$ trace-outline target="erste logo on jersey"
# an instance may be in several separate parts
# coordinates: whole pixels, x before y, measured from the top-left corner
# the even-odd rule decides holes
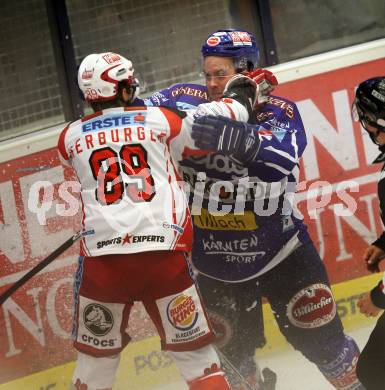
[[[299,291],[290,301],[287,308],[287,315],[291,323],[300,328],[316,328],[324,325],[332,321],[336,314],[336,304],[331,291],[327,285],[320,283],[309,286]]]
[[[194,327],[198,319],[198,315],[196,305],[192,296],[184,294],[181,294],[171,300],[167,306],[167,317],[169,321],[176,329],[184,331],[188,330]]]
[[[98,130],[114,127],[120,127],[132,125],[144,124],[146,118],[145,113],[140,112],[138,113],[127,113],[103,117],[103,119],[91,118],[90,120],[86,120],[82,125],[82,132],[85,133],[93,131],[100,131]]]

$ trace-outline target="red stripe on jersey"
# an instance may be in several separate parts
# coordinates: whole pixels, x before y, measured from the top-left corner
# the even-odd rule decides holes
[[[172,219],[174,224],[176,224],[177,221],[176,216],[176,203],[175,199],[174,190],[172,186],[171,185],[172,201]],[[176,233],[174,230],[174,237]],[[171,177],[170,178],[171,180]]]
[[[167,140],[166,143],[168,147],[170,151],[170,144],[171,140],[180,134],[182,126],[182,119],[179,115],[172,111],[171,111],[164,107],[158,107],[165,117],[166,118],[170,128],[170,135]],[[174,171],[175,177],[176,175],[177,180],[181,180],[177,170],[172,161],[171,160]]]
[[[379,287],[380,285],[380,288],[385,295],[384,287],[384,285],[383,281],[381,281]]]
[[[173,187],[172,188],[171,182],[172,184],[172,179],[169,168],[169,161],[173,170],[175,171],[175,167],[171,164],[170,160],[167,160],[166,163],[166,169],[168,173],[168,182],[170,185],[172,197],[171,199],[172,215],[172,220],[175,225],[176,223],[176,212],[175,214],[176,205]],[[174,230],[174,234],[175,236],[175,232]]]
[[[147,109],[147,107],[145,106],[126,106],[125,108],[124,106],[124,111],[146,111]]]
[[[164,107],[158,107],[165,117],[166,118],[170,128],[170,136],[166,142],[169,147],[169,145],[171,140],[180,134],[182,125],[182,118],[174,112]]]
[[[273,132],[270,130],[265,129],[264,129],[257,130],[258,133],[262,135],[273,135]]]
[[[193,240],[193,231],[191,217],[190,213],[188,208],[187,208],[185,213],[185,217],[183,222],[182,224],[182,228],[184,229],[183,233],[178,236],[173,248],[174,249],[178,250],[179,249],[189,251],[191,250],[191,244]]]
[[[214,151],[205,150],[201,150],[191,149],[185,146],[182,156],[183,159],[192,156],[203,156],[209,153],[216,152],[213,150]]]
[[[231,115],[231,119],[236,119],[236,116],[229,103],[228,105],[226,102],[224,102],[229,110]]]
[[[65,144],[65,137],[67,132],[69,128],[69,123],[62,131],[59,137],[58,144],[58,146],[57,146],[60,153],[63,158],[68,161],[70,157],[69,156],[66,149]]]
[[[80,256],[89,256],[90,254],[90,252],[88,248],[87,247],[85,237],[83,237],[80,242]],[[80,192],[80,199],[82,211],[82,218],[81,223],[82,227],[82,231],[85,231],[85,222],[86,214],[84,210],[84,204],[82,196]],[[75,169],[73,170],[76,176],[79,183],[81,182],[78,175],[76,170]]]
[[[89,250],[87,247],[85,238],[84,237],[81,239],[80,246],[80,256],[84,256],[85,255],[89,256],[90,255],[90,251]],[[81,222],[82,226],[82,230],[85,231],[85,217],[84,204],[82,196],[80,195],[81,204],[82,208],[82,220]]]

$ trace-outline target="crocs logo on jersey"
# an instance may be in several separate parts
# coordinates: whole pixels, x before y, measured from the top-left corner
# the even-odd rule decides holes
[[[314,284],[298,292],[290,301],[287,308],[287,314],[290,321],[296,326],[302,328],[316,328],[324,325],[330,322],[336,316],[336,305],[330,289],[327,285],[319,283],[320,284]]]
[[[167,314],[169,322],[173,325],[176,329],[185,331],[190,329],[196,324],[198,317],[197,309],[195,303],[193,299],[190,295],[181,294],[171,300],[167,307]]]
[[[114,323],[112,314],[110,310],[104,306],[97,304],[93,303],[86,306],[83,313],[83,319],[85,327],[93,334],[96,336],[103,336],[107,334],[112,328]]]
[[[220,37],[216,36],[212,36],[208,38],[206,42],[209,46],[214,46],[218,45],[221,41]]]

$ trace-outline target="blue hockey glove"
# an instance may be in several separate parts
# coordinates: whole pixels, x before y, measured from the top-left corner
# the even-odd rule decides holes
[[[250,125],[221,116],[213,116],[202,116],[195,119],[192,128],[192,137],[195,141],[195,145],[199,148],[205,150],[217,151],[228,156],[235,162],[239,164],[246,165],[254,160],[258,154],[260,142],[256,128]]]

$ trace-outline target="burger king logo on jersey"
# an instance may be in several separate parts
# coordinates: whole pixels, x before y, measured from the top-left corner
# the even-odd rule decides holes
[[[196,305],[192,296],[187,294],[182,293],[174,298],[170,301],[167,307],[167,317],[172,326],[179,330],[184,331],[191,329],[196,324],[198,317],[197,309]]]
[[[296,326],[302,328],[316,328],[324,325],[332,321],[336,314],[336,304],[331,291],[327,285],[319,283],[311,285],[299,291],[290,301],[287,308],[287,315],[291,323]]]

